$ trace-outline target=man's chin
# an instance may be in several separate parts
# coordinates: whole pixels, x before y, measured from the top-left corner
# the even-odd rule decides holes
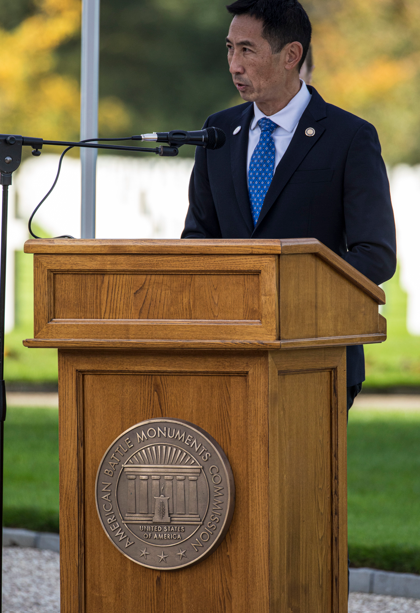
[[[245,101],[249,102],[253,102],[254,100],[254,98],[251,92],[244,91],[242,92],[238,90],[238,92],[241,98]]]

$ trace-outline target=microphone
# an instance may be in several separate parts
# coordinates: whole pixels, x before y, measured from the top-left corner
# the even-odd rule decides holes
[[[168,132],[163,132],[144,134],[132,137],[133,140],[140,140],[152,142],[161,142],[168,143],[174,146],[180,146],[186,144],[204,147],[213,150],[221,148],[225,144],[226,136],[222,129],[215,127],[209,127],[209,128],[197,131],[190,131],[176,130]]]

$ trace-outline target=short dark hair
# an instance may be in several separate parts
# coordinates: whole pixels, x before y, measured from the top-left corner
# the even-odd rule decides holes
[[[246,14],[255,18],[263,22],[263,36],[270,43],[273,53],[277,53],[281,51],[286,44],[297,41],[301,43],[303,48],[303,53],[302,58],[299,64],[299,70],[304,63],[311,41],[312,27],[308,15],[298,0],[238,0],[226,7],[229,12],[234,15],[239,15]]]

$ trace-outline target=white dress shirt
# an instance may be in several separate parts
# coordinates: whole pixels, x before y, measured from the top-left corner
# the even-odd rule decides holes
[[[275,145],[275,168],[284,155],[292,139],[298,124],[311,99],[311,95],[305,83],[301,80],[301,87],[298,93],[289,103],[286,107],[268,118],[280,127],[274,129],[272,135]],[[259,141],[261,132],[258,121],[265,116],[254,101],[254,117],[250,123],[247,160],[247,172],[248,174],[251,159],[253,152]]]

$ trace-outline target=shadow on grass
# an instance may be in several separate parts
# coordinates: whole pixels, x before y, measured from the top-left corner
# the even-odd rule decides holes
[[[420,574],[420,549],[394,545],[375,546],[349,545],[349,550],[350,566],[358,568],[364,567],[373,568],[380,570],[405,573]]]
[[[4,510],[4,518],[3,523],[6,528],[21,528],[41,532],[46,532],[59,533],[59,515],[53,510],[49,511],[44,509],[40,510],[27,508],[22,508],[6,507]]]

